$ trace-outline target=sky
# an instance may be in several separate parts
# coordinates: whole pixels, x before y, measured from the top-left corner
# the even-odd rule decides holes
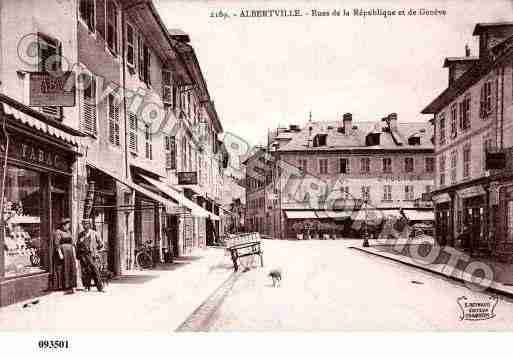
[[[254,145],[265,141],[268,129],[295,124],[301,125],[307,122],[311,110],[313,121],[332,121],[342,118],[343,113],[353,113],[353,121],[377,121],[391,112],[396,112],[400,122],[428,121],[430,117],[419,112],[447,87],[447,69],[442,68],[444,58],[450,56],[463,56],[465,44],[469,45],[473,55],[478,55],[477,37],[471,36],[476,22],[513,21],[513,0],[397,1],[226,1],[200,1],[154,0],[155,5],[168,28],[180,28],[189,34],[225,132],[231,132]],[[352,16],[316,17],[311,16],[271,18],[211,17],[212,12],[240,13],[242,9],[298,9],[303,13],[311,13],[312,9],[329,11],[347,9]],[[446,10],[446,16],[353,16],[353,9],[374,9],[386,10],[413,9]]]

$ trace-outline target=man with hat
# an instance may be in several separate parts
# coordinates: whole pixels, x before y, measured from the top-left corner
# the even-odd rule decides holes
[[[79,233],[77,243],[77,257],[80,262],[82,273],[82,280],[84,287],[88,290],[90,290],[91,280],[92,279],[99,292],[104,292],[103,285],[99,271],[93,259],[97,254],[98,245],[102,243],[97,232],[92,229],[92,221],[88,217],[82,220],[83,231]]]

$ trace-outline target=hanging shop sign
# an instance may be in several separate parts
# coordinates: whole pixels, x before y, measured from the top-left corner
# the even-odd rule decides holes
[[[193,185],[198,184],[197,172],[193,171],[194,172],[177,172],[178,182],[179,185]]]
[[[75,107],[75,76],[73,71],[65,71],[60,74],[41,72],[32,72],[29,76],[29,106],[39,107],[42,106],[50,106]]]

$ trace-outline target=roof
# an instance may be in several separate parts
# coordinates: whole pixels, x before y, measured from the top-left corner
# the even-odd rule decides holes
[[[45,135],[51,136],[53,139],[64,142],[69,145],[77,146],[78,144],[75,136],[83,137],[84,133],[66,125],[20,102],[0,93],[0,113],[6,115],[23,126],[36,130]]]
[[[503,21],[505,22],[498,22],[482,23],[478,23],[475,27],[472,35],[474,36],[479,35],[487,28],[492,27],[513,26],[513,22],[509,22]]]
[[[433,127],[427,122],[419,122],[397,123],[397,129],[391,132],[386,122],[379,121],[353,122],[352,128],[349,134],[338,133],[337,128],[343,126],[341,121],[314,122],[308,123],[306,127],[302,128],[300,132],[294,133],[292,139],[277,150],[277,152],[304,151],[364,150],[433,150],[434,147],[431,141],[433,134]],[[316,134],[327,134],[327,146],[312,147],[312,140]],[[380,133],[380,144],[375,146],[366,146],[366,136],[371,133]],[[420,139],[420,145],[408,145],[408,138],[413,135],[417,135]],[[308,129],[312,127],[311,133]]]
[[[423,114],[435,114],[447,105],[455,98],[463,93],[470,87],[479,81],[484,76],[491,71],[492,68],[499,62],[513,52],[513,47],[509,46],[505,46],[505,44],[509,44],[512,40],[511,36],[494,47],[495,50],[504,47],[504,51],[497,55],[496,59],[478,61],[473,65],[438,96],[420,112]]]

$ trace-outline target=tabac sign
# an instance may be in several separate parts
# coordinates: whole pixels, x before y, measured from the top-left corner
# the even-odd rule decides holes
[[[36,72],[30,73],[29,82],[29,105],[34,107],[47,106],[54,106],[71,107],[75,106],[75,76],[73,71],[67,71],[60,74],[41,72]]]

